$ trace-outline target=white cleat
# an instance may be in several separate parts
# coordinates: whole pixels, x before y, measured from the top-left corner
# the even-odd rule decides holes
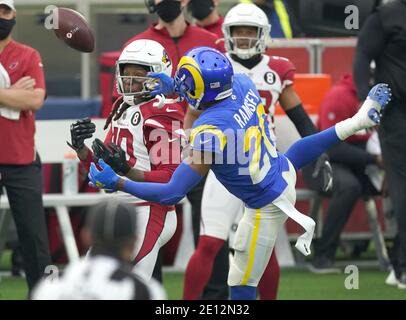
[[[376,84],[370,91],[367,98],[364,102],[361,107],[358,111],[353,117],[337,123],[335,127],[337,135],[340,140],[344,140],[356,133],[359,130],[371,128],[379,124],[382,116],[381,112],[391,99],[391,91],[387,84]]]
[[[395,274],[395,271],[392,269],[389,274],[385,280],[385,284],[392,286],[396,286],[398,285],[398,281]]]

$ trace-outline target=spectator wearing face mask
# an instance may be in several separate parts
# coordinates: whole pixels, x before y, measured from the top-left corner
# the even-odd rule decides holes
[[[218,7],[220,0],[191,0],[188,5],[189,10],[192,16],[195,20],[196,25],[205,29],[210,32],[216,34],[220,38],[224,37],[222,30],[222,25],[224,21],[224,17],[218,12]]]
[[[221,49],[217,43],[218,36],[195,26],[190,25],[186,20],[182,10],[187,6],[188,0],[151,0],[148,4],[148,8],[151,13],[157,12],[158,18],[158,22],[153,24],[146,30],[127,41],[124,47],[135,40],[140,39],[148,39],[157,41],[166,49],[174,66],[177,66],[181,56],[195,46],[208,46],[217,49]],[[173,67],[173,74],[176,70]]]

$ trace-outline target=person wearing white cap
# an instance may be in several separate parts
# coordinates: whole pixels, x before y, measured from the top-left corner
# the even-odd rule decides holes
[[[14,0],[2,0],[4,1],[0,1],[0,5],[2,5],[2,4],[7,6],[14,11],[16,10],[14,4]]]
[[[13,0],[0,1],[0,142],[0,195],[4,186],[6,190],[17,229],[29,291],[42,276],[47,265],[51,264],[42,198],[42,182],[41,163],[35,148],[34,138],[35,132],[35,112],[42,107],[45,96],[45,85],[42,61],[38,51],[12,39],[12,30],[16,22],[16,12]]]

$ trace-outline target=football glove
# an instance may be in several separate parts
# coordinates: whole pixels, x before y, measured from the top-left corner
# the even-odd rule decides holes
[[[171,95],[175,93],[175,83],[174,79],[164,73],[151,72],[147,75],[150,77],[155,78],[159,80],[159,84],[151,91],[151,96],[164,95]]]
[[[106,146],[100,139],[96,138],[92,144],[92,148],[96,162],[97,161],[102,158],[106,164],[107,163],[117,174],[124,176],[129,172],[131,168],[128,164],[126,159],[126,155],[125,151],[115,144],[111,142]]]
[[[66,141],[68,142],[67,143],[70,147],[76,151],[78,151],[84,147],[84,140],[92,137],[96,129],[96,127],[94,123],[92,123],[90,118],[85,118],[79,120],[74,123],[72,123],[70,127],[71,137],[71,142]]]
[[[318,159],[315,165],[314,172],[313,170],[312,176],[313,178],[317,178],[318,176],[322,175],[323,179],[323,187],[322,191],[327,192],[331,190],[333,185],[333,172],[332,167],[329,161],[329,156],[325,153],[323,153]]]
[[[100,171],[98,170],[95,163],[93,161],[91,164],[88,176],[90,181],[89,186],[107,190],[109,191],[113,191],[117,190],[117,184],[120,178],[113,170],[110,166],[103,161],[103,159],[98,160],[98,165],[103,169]]]

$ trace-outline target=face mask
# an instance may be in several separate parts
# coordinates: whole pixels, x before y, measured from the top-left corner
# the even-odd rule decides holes
[[[0,40],[3,40],[7,38],[11,32],[13,28],[16,23],[16,19],[15,18],[11,19],[6,19],[0,18]]]
[[[202,20],[209,16],[209,14],[213,11],[215,7],[214,6],[213,0],[193,0],[189,5],[190,10],[193,17],[198,20]]]
[[[175,20],[181,13],[181,5],[180,1],[170,0],[164,0],[157,5],[156,6],[156,11],[158,15],[164,22],[169,23]]]

